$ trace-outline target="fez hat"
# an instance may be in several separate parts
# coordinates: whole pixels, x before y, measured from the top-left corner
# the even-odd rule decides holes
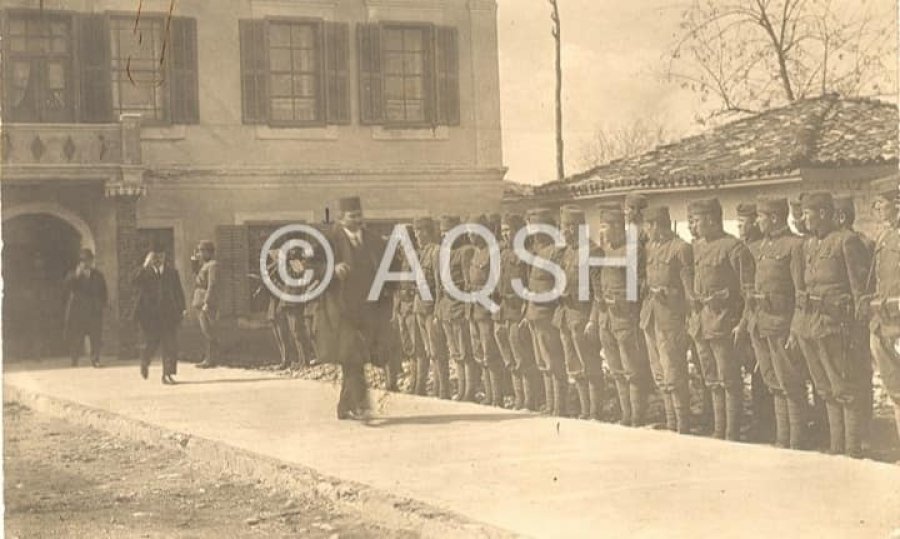
[[[668,222],[671,220],[668,206],[655,206],[647,209],[644,213],[644,221],[651,222],[663,221]]]
[[[460,224],[460,218],[455,215],[442,215],[440,218],[440,226],[441,230],[449,230],[456,226]]]
[[[803,209],[817,211],[821,209],[834,209],[834,201],[831,193],[824,191],[808,192],[803,196],[801,201]]]
[[[210,240],[201,240],[198,244],[198,249],[201,250],[209,251],[213,251],[215,250],[214,243]]]
[[[757,208],[756,204],[743,202],[738,204],[737,209],[737,215],[744,217],[755,217],[757,212]]]
[[[631,192],[626,195],[624,201],[624,205],[631,208],[641,210],[647,208],[648,204],[647,198],[644,194],[640,193]]]
[[[553,213],[549,208],[535,208],[528,211],[527,215],[527,219],[530,224],[555,224]]]
[[[429,216],[423,216],[414,218],[413,223],[413,229],[431,229],[434,225],[434,220]]]
[[[617,207],[600,206],[598,217],[601,223],[616,224],[624,224],[625,215],[622,209]]]
[[[880,197],[884,198],[890,201],[897,199],[900,194],[900,177],[896,176],[881,179],[874,181],[871,185],[871,189],[874,195]]]
[[[846,195],[842,195],[833,198],[834,207],[836,211],[841,211],[847,214],[855,214],[855,206],[854,201],[852,196]]]
[[[757,199],[757,211],[760,213],[786,216],[789,210],[788,201],[782,197],[777,197],[759,196]]]
[[[577,225],[584,224],[586,221],[585,212],[576,206],[568,205],[562,208],[560,219],[561,225]]]
[[[345,212],[354,211],[361,211],[362,209],[361,201],[359,196],[349,196],[338,199],[338,207],[339,211]]]
[[[710,214],[721,215],[722,209],[720,204],[717,198],[705,198],[701,199],[697,199],[688,203],[688,213],[693,215]]]
[[[513,230],[517,230],[521,228],[525,225],[525,221],[523,217],[519,214],[515,213],[508,213],[502,216],[502,224],[507,226]]]

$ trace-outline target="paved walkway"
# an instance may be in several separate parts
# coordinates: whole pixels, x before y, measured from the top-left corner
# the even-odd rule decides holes
[[[900,525],[900,466],[706,439],[614,425],[555,419],[439,400],[391,394],[381,400],[380,418],[368,425],[334,420],[337,387],[329,384],[278,378],[265,373],[227,369],[201,371],[184,364],[176,387],[159,384],[159,366],[152,367],[150,381],[140,379],[136,365],[70,369],[47,363],[43,366],[11,365],[6,369],[4,384],[53,396],[305,466],[326,474],[406,496],[509,530],[537,537],[741,537],[888,538]]]

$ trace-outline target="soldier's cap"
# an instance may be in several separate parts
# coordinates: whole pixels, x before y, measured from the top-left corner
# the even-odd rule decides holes
[[[359,196],[349,196],[338,199],[337,204],[339,211],[345,212],[354,211],[361,211],[362,209],[361,200]]]
[[[689,215],[703,215],[710,214],[721,215],[722,209],[719,200],[716,198],[703,198],[701,199],[697,199],[689,202],[687,207]]]
[[[80,250],[79,255],[79,260],[84,261],[90,261],[94,259],[94,252],[90,249],[85,248]]]
[[[456,226],[460,224],[461,221],[459,216],[453,215],[442,215],[440,218],[440,226],[441,230],[449,230]]]
[[[844,212],[846,214],[855,214],[855,206],[854,201],[852,196],[845,195],[841,195],[833,198],[834,207],[836,211]]]
[[[598,218],[601,223],[610,224],[620,224],[624,225],[625,217],[624,211],[618,207],[601,206],[599,209]]]
[[[422,216],[414,218],[413,223],[413,228],[422,230],[425,229],[431,229],[434,225],[434,219],[429,216]]]
[[[648,207],[648,200],[645,194],[632,192],[626,195],[624,201],[624,206],[634,209],[642,210]]]
[[[214,251],[215,247],[213,241],[209,240],[201,240],[198,244],[198,249],[202,251]]]
[[[788,200],[784,197],[760,196],[757,199],[757,212],[769,215],[772,214],[786,216],[789,210]]]
[[[535,208],[528,211],[527,218],[529,224],[555,224],[553,212],[547,208]]]
[[[586,220],[585,212],[579,207],[571,205],[567,205],[562,208],[560,219],[561,226],[585,224]]]
[[[870,188],[874,196],[880,197],[890,201],[896,200],[900,194],[900,176],[895,175],[890,177],[877,180],[871,183]]]
[[[743,202],[738,204],[737,209],[737,215],[743,217],[756,217],[757,209],[756,204]]]
[[[647,222],[670,222],[671,220],[668,206],[653,206],[644,211],[644,220]]]
[[[521,228],[525,225],[525,220],[522,215],[515,213],[508,213],[502,216],[502,225],[508,226],[511,230],[517,230]]]
[[[484,214],[471,214],[466,217],[465,224],[475,224],[483,226],[488,226],[488,217]]]
[[[803,210],[808,210],[817,211],[821,209],[834,209],[834,201],[830,192],[824,191],[817,191],[815,192],[806,193],[801,200]]]

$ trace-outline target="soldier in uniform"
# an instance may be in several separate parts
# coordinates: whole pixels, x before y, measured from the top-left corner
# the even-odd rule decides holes
[[[474,402],[480,373],[472,355],[470,337],[466,316],[467,304],[450,296],[441,283],[439,264],[435,264],[435,279],[437,284],[436,303],[436,317],[440,321],[450,358],[456,366],[457,376],[457,393],[454,400]],[[466,260],[469,253],[467,241],[460,237],[451,248],[449,255],[450,278],[459,290],[466,291],[465,276]],[[461,223],[459,216],[444,215],[439,222],[442,236]]]
[[[887,227],[881,234],[876,243],[874,260],[869,278],[875,285],[874,297],[868,299],[868,305],[871,318],[871,350],[874,356],[885,388],[893,404],[897,429],[900,434],[900,274],[897,270],[900,266],[900,223],[897,210],[898,186],[897,177],[881,180],[874,185],[875,193],[874,209],[879,220]]]
[[[649,204],[646,196],[640,193],[630,192],[625,196],[623,206],[624,215],[626,224],[631,224],[637,227],[641,234],[642,243],[646,241],[646,236],[643,234],[642,227],[644,217],[643,213]]]
[[[219,293],[219,285],[216,278],[217,270],[217,264],[215,258],[215,247],[213,242],[209,240],[202,240],[198,245],[197,250],[201,264],[200,268],[195,278],[195,286],[192,299],[192,308],[196,311],[200,329],[205,341],[205,352],[203,361],[197,364],[196,368],[208,368],[215,367],[217,363],[216,351],[217,345],[215,326],[217,303],[217,297]]]
[[[739,440],[741,419],[743,414],[741,364],[735,345],[744,310],[743,296],[753,285],[754,274],[752,256],[744,243],[723,231],[722,210],[717,198],[693,200],[688,206],[688,214],[703,241],[694,245],[695,280],[694,285],[694,309],[698,314],[696,327],[691,328],[697,346],[705,381],[712,391],[714,419],[714,435],[719,439]]]
[[[517,232],[525,226],[525,222],[520,214],[508,214],[503,217],[501,228],[502,245],[501,254],[501,277],[497,288],[500,311],[494,316],[494,329],[496,342],[506,368],[511,373],[514,396],[514,409],[536,410],[538,405],[540,377],[535,361],[531,334],[527,326],[520,325],[523,319],[525,301],[513,290],[512,283],[517,278],[526,281],[529,266],[522,261],[514,251],[513,240]]]
[[[837,228],[834,219],[834,201],[829,192],[808,193],[803,200],[803,215],[811,235],[803,244],[805,290],[798,294],[796,311],[792,325],[804,355],[817,392],[825,402],[828,419],[831,451],[836,454],[844,453],[855,457],[861,454],[862,404],[864,400],[862,376],[866,369],[858,363],[865,360],[850,353],[855,323],[855,308],[865,291],[868,264],[866,248],[857,235]]]
[[[403,281],[396,286],[391,320],[392,326],[396,331],[403,360],[411,363],[412,380],[408,387],[408,393],[415,393],[416,381],[416,371],[418,364],[418,358],[424,356],[424,343],[419,333],[414,310],[417,286],[414,281]],[[395,263],[404,272],[411,271],[411,262],[407,260],[402,251],[398,249]],[[411,225],[406,227],[411,238],[415,238]]]
[[[568,388],[565,364],[559,330],[553,326],[553,319],[558,303],[558,298],[551,301],[541,302],[531,299],[525,305],[524,317],[520,323],[522,327],[529,326],[533,337],[533,347],[537,365],[543,376],[545,405],[544,412],[557,416],[565,416],[567,412],[567,402]],[[537,267],[529,266],[526,289],[534,293],[546,293],[552,291],[557,285],[553,274]],[[531,250],[536,256],[558,264],[558,250],[551,237],[544,234],[536,234],[531,237]],[[551,211],[545,208],[538,208],[530,211],[527,216],[530,225],[546,225],[555,226],[555,220]]]
[[[426,300],[416,290],[413,307],[419,336],[424,346],[415,348],[417,361],[415,385],[415,394],[425,396],[431,364],[434,363],[435,373],[435,395],[442,399],[450,399],[449,367],[446,344],[442,327],[437,319],[434,300],[437,290],[438,276],[437,272],[439,246],[437,242],[436,225],[431,217],[421,217],[414,220],[413,227],[419,250],[419,260],[432,297],[431,301]]]
[[[689,364],[692,364],[695,369],[700,386],[700,390],[702,395],[702,407],[700,417],[700,423],[703,429],[709,432],[713,428],[712,424],[713,420],[712,413],[713,406],[712,399],[712,393],[703,376],[703,371],[700,361],[697,342],[693,331],[689,331]],[[702,239],[696,229],[696,222],[689,220],[687,224],[691,239],[692,255],[695,246],[700,243]],[[689,329],[699,327],[699,314],[690,307],[685,325]],[[693,282],[690,289],[691,297],[693,292]]]
[[[628,301],[626,293],[626,267],[601,267],[599,290],[593,303],[588,332],[598,331],[605,358],[615,381],[621,412],[621,424],[631,426],[642,426],[645,421],[647,402],[651,376],[649,363],[640,328],[640,302]],[[599,218],[603,252],[606,257],[625,257],[627,248],[624,211],[601,205]],[[644,256],[639,249],[639,265]]]
[[[765,238],[752,249],[755,261],[755,288],[748,299],[749,327],[761,377],[773,397],[776,429],[776,445],[798,449],[804,447],[807,416],[807,406],[805,376],[800,355],[787,346],[795,305],[796,292],[803,289],[803,268],[802,239],[791,232],[787,224],[789,209],[787,199],[761,196],[757,203],[758,224]]]
[[[762,348],[761,343],[756,340],[758,336],[746,325],[753,320],[751,312],[741,320],[744,324],[740,329],[739,337],[742,341],[751,343],[751,347],[741,346],[737,347],[743,356],[743,364],[745,371],[750,372],[751,386],[752,417],[751,438],[761,442],[770,442],[773,433],[774,403],[763,378],[756,351]],[[757,206],[752,203],[740,203],[737,208],[739,239],[745,243],[755,259],[763,239],[763,235],[757,223]],[[749,307],[749,301],[745,304]]]
[[[484,404],[499,407],[503,406],[503,395],[505,370],[494,335],[493,313],[480,303],[471,303],[466,306],[475,358],[482,369],[484,393]],[[464,268],[467,291],[472,292],[481,291],[487,285],[490,274],[492,253],[487,242],[479,235],[472,233],[469,238],[472,247]],[[489,227],[489,223],[485,215],[477,215],[468,221],[473,224]],[[500,253],[493,253],[495,257]]]
[[[579,227],[586,224],[586,217],[582,210],[574,206],[563,206],[560,218],[561,227],[566,246],[560,256],[561,264],[567,278],[566,286],[560,298],[560,303],[553,320],[560,333],[568,377],[576,388],[580,405],[580,419],[600,419],[603,411],[603,388],[604,380],[596,330],[586,331],[592,308],[592,299],[594,287],[599,287],[600,269],[595,267],[591,271],[591,282],[581,284],[579,272]],[[579,299],[579,288],[586,285],[590,291],[586,300]],[[599,256],[598,249],[592,249],[594,256]]]
[[[685,327],[694,278],[693,252],[690,246],[673,232],[668,206],[650,207],[644,214],[644,230],[648,239],[646,246],[646,297],[641,310],[641,325],[648,348],[651,369],[657,386],[663,394],[667,429],[688,434],[690,425],[690,397],[687,352],[689,340]]]

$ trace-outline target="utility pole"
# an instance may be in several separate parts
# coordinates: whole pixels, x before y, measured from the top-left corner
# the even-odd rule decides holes
[[[555,41],[556,99],[556,138],[557,160],[557,170],[558,180],[563,180],[565,176],[563,132],[562,119],[562,76],[561,53],[561,27],[557,0],[547,0],[552,8],[551,18],[553,25],[551,33]]]

